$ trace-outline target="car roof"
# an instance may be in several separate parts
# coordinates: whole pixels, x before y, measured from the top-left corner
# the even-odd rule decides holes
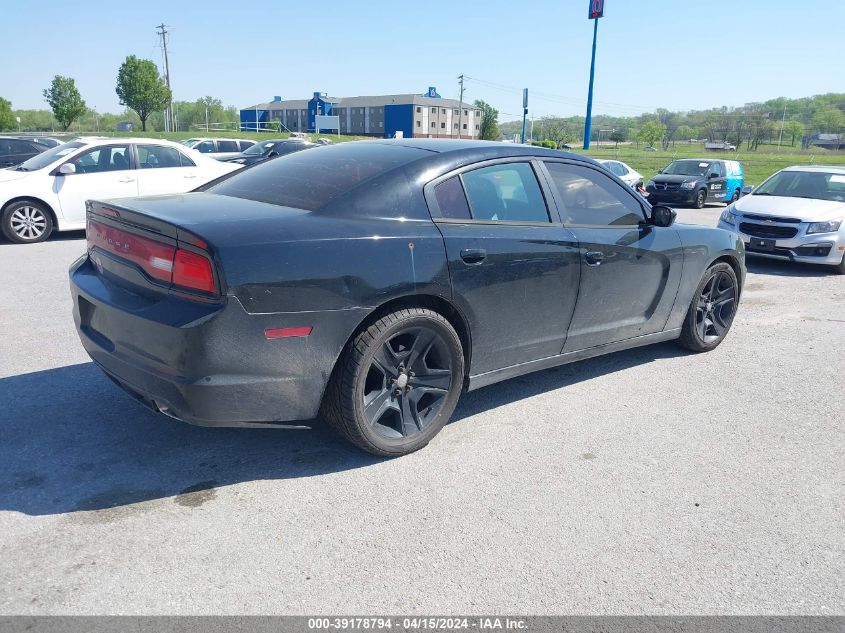
[[[497,153],[502,156],[535,156],[564,157],[589,163],[596,163],[592,158],[582,155],[530,145],[492,141],[437,139],[380,139],[378,140],[356,141],[356,143],[364,143],[399,146],[428,151],[433,153],[447,155],[458,154],[464,157],[470,157],[474,155],[481,157],[486,157]]]
[[[841,166],[813,165],[806,166],[800,165],[785,167],[782,171],[798,171],[811,172],[832,173],[845,175],[845,167]]]

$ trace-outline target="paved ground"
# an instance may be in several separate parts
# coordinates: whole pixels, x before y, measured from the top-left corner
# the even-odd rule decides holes
[[[0,613],[406,613],[515,612],[522,613],[833,614],[845,612],[845,531],[842,416],[845,409],[845,279],[813,268],[751,261],[747,290],[732,333],[711,355],[688,355],[670,344],[626,352],[521,378],[465,396],[452,422],[425,451],[384,462],[355,451],[325,431],[211,430],[187,426],[146,411],[105,380],[87,360],[73,330],[65,270],[85,246],[77,235],[34,246],[0,246]],[[721,207],[681,212],[682,219],[714,224]]]

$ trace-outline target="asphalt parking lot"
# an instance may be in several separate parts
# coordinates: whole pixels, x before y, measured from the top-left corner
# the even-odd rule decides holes
[[[65,269],[85,249],[83,236],[74,234],[29,247],[0,243],[0,607],[2,614],[479,613],[564,614],[842,614],[845,610],[845,495],[843,413],[845,409],[845,279],[816,268],[750,259],[745,295],[726,343],[708,355],[691,355],[670,344],[642,348],[531,375],[465,395],[451,424],[424,450],[397,460],[380,460],[357,451],[321,428],[300,431],[196,428],[147,411],[112,385],[87,360],[73,328]],[[722,206],[680,212],[680,219],[715,225]]]

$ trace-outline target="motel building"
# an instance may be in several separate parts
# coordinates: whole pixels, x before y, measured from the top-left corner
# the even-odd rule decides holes
[[[386,138],[401,136],[405,138],[430,138],[479,139],[481,131],[481,111],[470,104],[451,99],[442,99],[433,86],[423,94],[409,94],[349,97],[330,97],[323,93],[315,92],[310,100],[283,100],[278,96],[269,102],[256,105],[240,110],[240,130],[245,131],[276,129],[279,121],[290,132],[316,132],[316,115],[339,116],[339,130],[321,128],[320,132]]]

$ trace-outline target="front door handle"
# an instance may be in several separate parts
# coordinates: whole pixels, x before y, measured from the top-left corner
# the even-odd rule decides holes
[[[603,253],[599,251],[590,251],[585,254],[585,258],[587,265],[592,266],[596,266],[601,265],[604,257]]]
[[[133,177],[125,177],[119,179],[119,182],[124,183],[130,183],[135,181],[135,178]]]
[[[183,176],[184,178],[189,179],[195,178],[198,176],[195,174],[188,174]]]
[[[461,259],[467,264],[474,265],[482,263],[486,258],[486,250],[482,249],[462,249],[460,252]]]

